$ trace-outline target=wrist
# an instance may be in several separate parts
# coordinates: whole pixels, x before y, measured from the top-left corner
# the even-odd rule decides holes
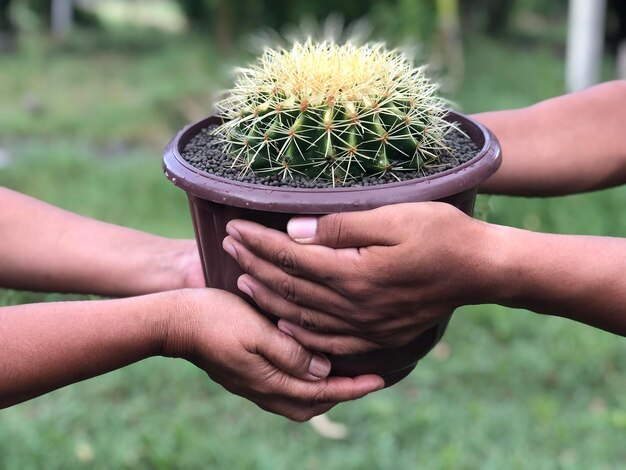
[[[168,291],[190,287],[201,287],[203,284],[202,280],[191,279],[191,277],[201,277],[201,272],[198,261],[197,249],[194,240],[181,240],[162,238],[158,237],[154,242],[148,246],[140,256],[144,257],[144,262],[139,264],[145,266],[142,273],[138,273],[138,279],[146,279],[143,283],[137,286],[138,291],[146,293]]]
[[[459,276],[454,282],[456,286],[461,287],[460,295],[457,300],[457,306],[499,303],[501,299],[510,295],[510,288],[508,228],[469,218],[470,225],[458,233],[462,236],[455,242],[466,249],[460,251],[461,257],[457,262],[457,271]]]
[[[524,237],[525,231],[509,227],[485,223],[482,256],[482,272],[480,277],[482,284],[477,291],[480,295],[480,303],[487,303],[505,305],[512,305],[519,296],[523,281],[523,277],[520,272],[521,266],[518,262],[519,252],[526,244]]]
[[[203,290],[187,289],[180,289],[154,295],[159,298],[159,307],[152,323],[153,335],[156,339],[157,349],[156,355],[177,358],[189,358],[195,355],[195,334],[197,330],[198,314],[197,305],[202,305],[202,302],[194,301],[197,296],[201,294]]]

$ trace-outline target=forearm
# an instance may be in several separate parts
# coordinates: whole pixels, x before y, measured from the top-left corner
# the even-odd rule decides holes
[[[183,267],[189,252],[186,241],[172,240],[83,217],[9,190],[0,187],[0,286],[19,289],[95,294],[119,296],[136,295],[184,287]]]
[[[491,239],[489,262],[482,265],[486,270],[482,278],[488,292],[486,301],[518,308],[522,308],[541,313],[561,316],[600,328],[626,337],[626,243],[626,239],[605,237],[572,236],[536,233],[507,227],[490,226]]]
[[[626,120],[626,81],[609,82],[584,91],[548,100],[524,109],[477,114],[473,116],[493,131],[500,141],[503,153],[503,161],[499,170],[481,186],[481,191],[486,193],[531,196],[552,196],[600,189],[626,183],[626,140],[624,136],[624,124]]]
[[[173,292],[126,299],[114,300],[34,304],[0,308],[0,408],[10,406],[67,385],[114,370],[159,353],[165,334],[168,330],[168,307],[172,307],[171,299]]]

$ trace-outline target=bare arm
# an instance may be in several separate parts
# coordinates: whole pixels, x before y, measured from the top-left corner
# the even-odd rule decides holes
[[[7,189],[0,189],[0,286],[21,289],[121,296],[142,294],[186,287],[202,287],[203,283],[200,263],[195,242],[190,240],[173,240],[110,224],[83,217]]]
[[[492,130],[500,141],[503,151],[503,162],[501,168],[481,186],[481,191],[487,193],[526,196],[549,196],[569,194],[606,188],[626,183],[626,81],[616,81],[603,84],[584,91],[559,97],[522,109],[478,114],[473,116]]]
[[[293,339],[283,333],[241,299],[223,291],[207,289],[191,289],[116,300],[37,304],[0,308],[0,409],[9,406],[75,382],[108,372],[148,357],[162,355],[186,359],[207,372],[209,376],[230,391],[248,398],[264,409],[298,420],[304,420],[326,411],[339,402],[357,398],[384,386],[382,379],[376,376],[364,376],[356,378],[325,378],[331,369],[327,359],[309,352]]]
[[[485,263],[484,282],[474,303],[491,302],[513,307],[518,307],[541,313],[561,316],[603,329],[622,336],[626,336],[626,239],[620,238],[544,234],[506,227],[490,225],[488,231],[491,250],[485,245],[483,257],[488,259]]]
[[[164,298],[157,296],[152,297],[99,301],[45,303],[0,308],[0,407],[5,407],[40,395],[72,383],[111,371],[154,355],[160,352],[159,332],[164,332],[167,326],[165,322],[167,303]]]

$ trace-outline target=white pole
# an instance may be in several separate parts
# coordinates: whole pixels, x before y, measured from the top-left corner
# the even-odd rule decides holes
[[[595,84],[599,81],[602,58],[606,9],[606,0],[569,0],[569,13],[566,64],[566,86],[569,91],[575,91],[583,89]]]
[[[621,79],[626,79],[626,40],[622,40],[619,45],[617,55],[617,77]]]
[[[73,4],[72,0],[52,0],[51,11],[51,29],[53,37],[61,38],[65,37],[71,29],[73,21]]]

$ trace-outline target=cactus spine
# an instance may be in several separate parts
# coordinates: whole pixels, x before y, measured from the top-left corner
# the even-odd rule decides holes
[[[444,100],[435,95],[438,87],[425,76],[423,68],[416,68],[402,53],[387,50],[383,44],[354,45],[350,43],[339,45],[333,42],[295,43],[290,51],[267,49],[258,62],[250,67],[240,70],[235,86],[216,107],[226,121],[217,131],[225,141],[225,150],[233,159],[233,167],[261,174],[278,174],[285,179],[300,174],[316,179],[330,180],[336,186],[365,175],[375,176],[390,171],[417,170],[436,161],[438,153],[446,148],[445,136],[455,125],[443,120],[446,113]]]

